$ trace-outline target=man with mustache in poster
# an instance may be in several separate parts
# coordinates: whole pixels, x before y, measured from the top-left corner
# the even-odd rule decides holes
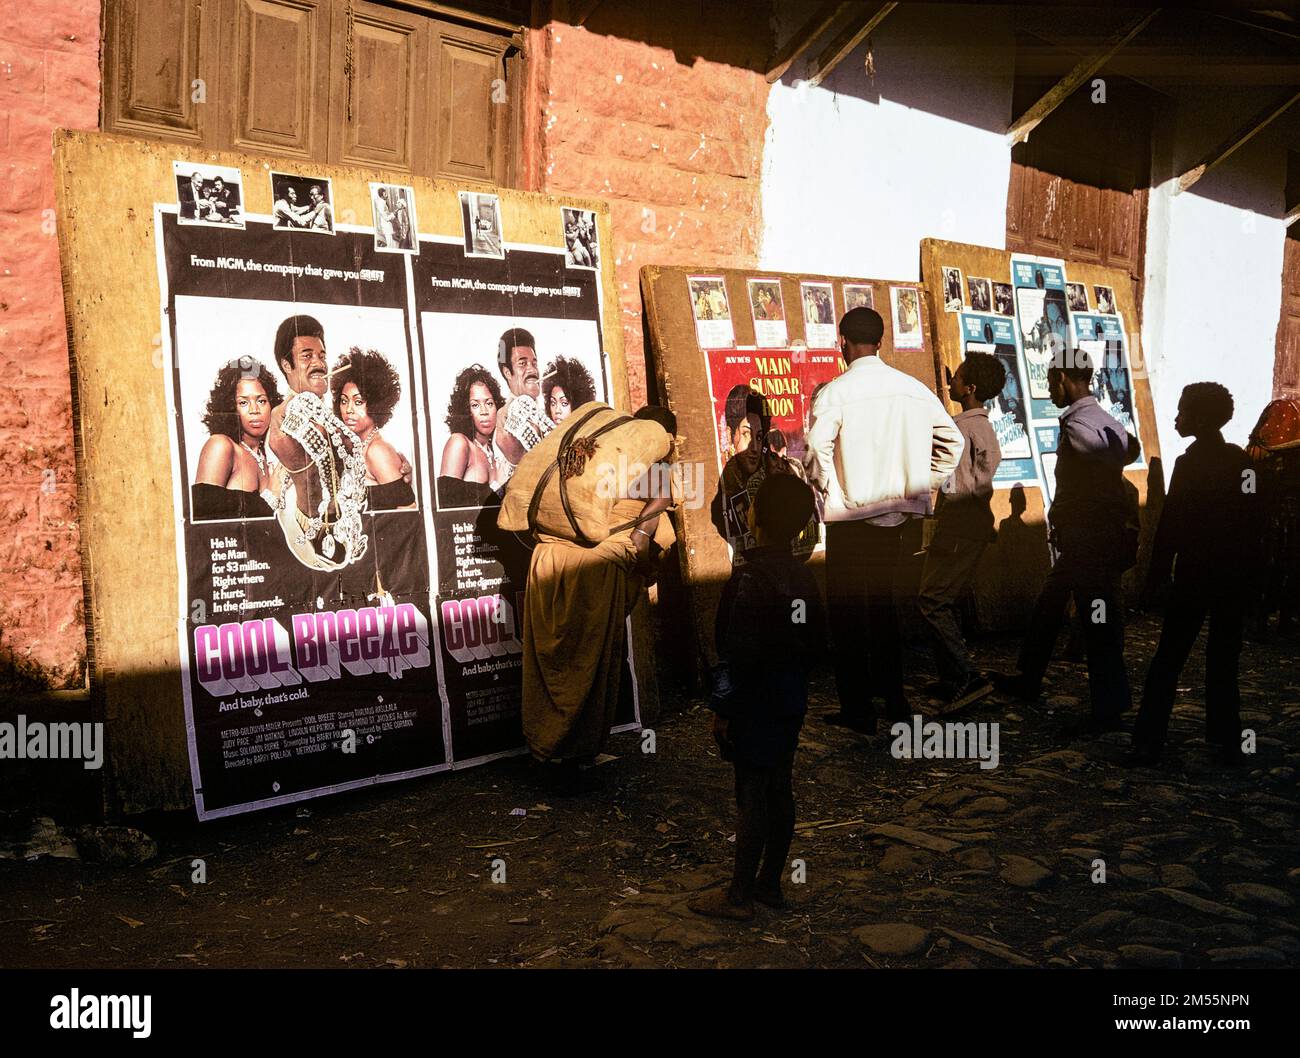
[[[511,395],[498,416],[494,444],[505,458],[505,468],[499,479],[504,481],[526,452],[533,447],[554,428],[554,423],[547,417],[540,402],[541,382],[535,340],[530,332],[522,328],[510,328],[503,333],[498,345],[498,367]]]

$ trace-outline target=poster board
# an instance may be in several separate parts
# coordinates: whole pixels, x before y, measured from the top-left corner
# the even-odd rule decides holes
[[[1013,344],[1016,375],[1009,374],[1005,395],[1015,386],[1021,391],[990,414],[1015,405],[1006,420],[1023,426],[1031,455],[1015,460],[1016,469],[996,483],[992,506],[999,537],[982,558],[974,594],[983,628],[1019,628],[1048,569],[1045,515],[1050,506],[1057,415],[1046,393],[1046,371],[1053,343],[1062,341],[1071,350],[1082,340],[1089,351],[1106,359],[1094,382],[1102,402],[1140,439],[1143,457],[1124,472],[1138,490],[1143,522],[1138,569],[1144,568],[1155,524],[1148,507],[1147,474],[1159,450],[1151,393],[1143,362],[1134,285],[1126,271],[1090,263],[1048,258],[942,240],[926,239],[921,242],[921,273],[928,288],[939,293],[930,301],[931,325],[942,369],[956,370],[969,347],[1003,356]],[[1045,321],[1035,330],[1034,319]]]
[[[833,378],[843,370],[836,325],[847,309],[866,299],[884,318],[885,330],[880,355],[884,361],[936,389],[939,378],[926,293],[919,283],[739,269],[645,266],[640,272],[656,398],[677,416],[687,501],[676,515],[681,578],[688,596],[682,607],[691,615],[695,654],[706,666],[714,663],[713,623],[722,588],[732,571],[732,549],[715,524],[722,466],[730,453],[725,408],[728,393],[752,381],[773,413],[773,424],[787,434],[789,456],[797,460],[802,453],[802,432],[817,382]],[[821,555],[810,558],[820,576]]]
[[[103,134],[59,132],[54,140],[60,247],[69,336],[92,703],[109,739],[110,807],[129,812],[196,806],[202,819],[463,765],[522,750],[517,718],[519,599],[526,559],[492,538],[496,511],[479,492],[450,494],[472,483],[472,455],[462,478],[442,473],[455,430],[444,421],[475,384],[455,385],[472,359],[506,389],[494,359],[503,325],[534,329],[539,375],[560,352],[575,352],[601,396],[626,408],[628,397],[606,204],[435,181],[402,174],[191,149]],[[320,512],[281,499],[293,474],[255,434],[266,426],[250,411],[223,441],[212,408],[236,421],[223,402],[232,392],[252,408],[272,385],[298,392],[274,354],[277,327],[291,318],[318,317],[331,379],[347,353],[354,379],[395,378],[389,386],[365,382],[371,408],[387,403],[385,421],[360,419],[331,388],[307,419],[338,448],[316,467],[342,471]],[[653,715],[657,702],[645,600],[633,614],[625,723]],[[212,452],[225,452],[228,482],[210,493],[198,468]],[[369,453],[386,447],[398,471],[382,480]],[[358,449],[339,426],[342,415],[373,443]],[[365,374],[359,365],[373,348],[388,365]],[[356,739],[353,759],[342,758],[343,723]],[[237,493],[238,513],[208,507]],[[578,228],[597,252],[574,250]],[[238,718],[238,731],[219,716],[226,709]],[[470,700],[484,704],[470,724]],[[309,527],[317,513],[330,531]]]

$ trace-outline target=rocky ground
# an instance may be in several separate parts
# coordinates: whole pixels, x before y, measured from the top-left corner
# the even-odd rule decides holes
[[[561,799],[539,787],[523,759],[200,826],[177,817],[136,821],[157,843],[157,855],[132,867],[86,862],[100,838],[61,817],[32,839],[29,816],[9,815],[10,851],[42,847],[63,855],[0,861],[0,964],[11,967],[347,966],[930,967],[1300,966],[1300,796],[1300,674],[1294,668],[1295,640],[1248,644],[1243,659],[1244,723],[1259,733],[1253,765],[1233,772],[1214,765],[1200,740],[1202,673],[1198,657],[1185,673],[1166,759],[1158,769],[1128,771],[1118,766],[1127,735],[1072,740],[1062,732],[1086,707],[1086,674],[1081,663],[1058,663],[1049,675],[1048,697],[1031,707],[988,698],[961,719],[1000,722],[1000,766],[982,771],[974,760],[893,760],[887,737],[871,742],[818,719],[835,706],[830,680],[819,679],[796,768],[799,825],[791,857],[804,862],[805,882],[785,886],[791,907],[741,924],[700,919],[684,906],[692,893],[725,877],[734,829],[730,767],[716,758],[701,701],[670,701],[657,729],[657,753],[645,756],[635,735],[616,738],[597,793]],[[1159,627],[1142,618],[1130,630],[1130,669],[1140,683]],[[1007,666],[1017,643],[1009,639],[980,644],[991,667]],[[191,880],[196,857],[206,864],[207,884]]]

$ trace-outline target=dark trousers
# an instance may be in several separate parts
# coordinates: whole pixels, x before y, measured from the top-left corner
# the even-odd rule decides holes
[[[740,761],[735,762],[735,788],[738,813],[734,872],[731,890],[732,900],[748,902],[756,888],[769,891],[780,889],[782,875],[794,832],[795,808],[792,785],[793,753],[782,754],[775,766],[760,767]]]
[[[874,717],[873,697],[883,697],[889,718],[904,718],[907,710],[903,686],[902,649],[895,586],[901,555],[904,525],[883,528],[864,521],[827,523],[826,576],[836,683],[842,712],[865,720]]]
[[[1112,721],[1133,705],[1123,654],[1124,634],[1120,584],[1122,571],[1116,569],[1113,556],[1108,554],[1104,543],[1084,540],[1082,545],[1063,550],[1046,579],[1034,607],[1022,646],[1018,667],[1031,692],[1040,689],[1069,600],[1072,595],[1085,637],[1092,716],[1096,721]]]
[[[1140,749],[1159,752],[1165,742],[1178,679],[1208,615],[1209,627],[1206,648],[1206,741],[1229,748],[1238,746],[1241,736],[1240,703],[1238,672],[1244,609],[1241,589],[1235,585],[1176,581],[1169,601],[1157,651],[1148,670],[1141,709],[1134,729],[1133,744]]]
[[[948,536],[936,536],[927,552],[921,579],[918,608],[930,629],[938,675],[941,680],[958,688],[963,687],[976,674],[960,626],[958,603],[974,578],[980,558],[987,546],[987,542]]]

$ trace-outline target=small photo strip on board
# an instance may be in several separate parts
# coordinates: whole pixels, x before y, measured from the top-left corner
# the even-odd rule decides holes
[[[374,249],[379,252],[401,253],[419,255],[418,228],[414,188],[407,186],[373,182],[369,184],[374,228]]]
[[[182,161],[173,161],[173,171],[177,189],[178,223],[182,225],[201,225],[244,229],[242,176],[240,169]]]
[[[465,256],[504,259],[503,232],[499,196],[493,194],[463,191],[459,193],[462,216]]]
[[[271,172],[273,229],[288,231],[304,231],[328,235],[335,234],[331,179],[326,177],[300,176]]]

